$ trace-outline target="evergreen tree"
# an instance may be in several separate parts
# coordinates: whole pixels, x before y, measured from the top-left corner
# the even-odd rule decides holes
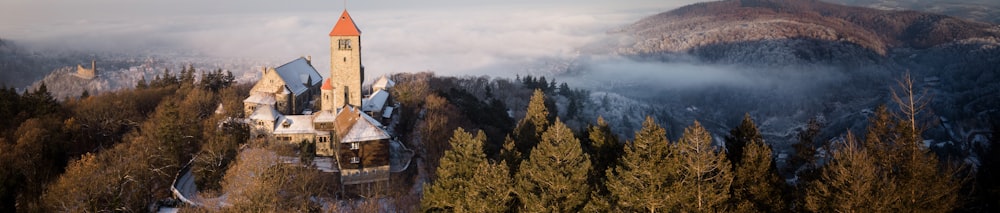
[[[532,89],[539,89],[543,91],[541,92],[549,92],[548,90],[548,86],[549,84],[545,76],[540,76],[542,77],[539,77],[534,88]]]
[[[438,177],[431,185],[425,188],[424,196],[421,206],[426,211],[458,211],[465,208],[464,198],[468,195],[470,188],[479,183],[471,182],[481,163],[486,162],[486,157],[482,150],[482,146],[485,141],[485,134],[481,133],[475,136],[467,132],[463,128],[459,128],[454,131],[453,137],[448,141],[451,145],[452,149],[445,151],[436,172]]]
[[[829,162],[823,167],[817,180],[810,182],[805,194],[804,208],[813,212],[857,212],[861,211],[872,212],[888,212],[892,210],[886,208],[886,203],[889,197],[884,197],[893,185],[888,183],[881,175],[873,155],[863,149],[849,132],[845,141],[837,146]]]
[[[785,207],[782,197],[783,180],[778,176],[772,155],[772,150],[764,141],[757,128],[750,116],[746,114],[740,125],[730,131],[730,135],[726,136],[726,144],[729,151],[726,156],[741,155],[737,157],[730,157],[734,170],[733,183],[730,190],[736,212],[748,212],[780,211]]]
[[[16,120],[11,118],[15,118],[18,113],[22,110],[20,109],[21,105],[22,97],[18,94],[14,88],[10,88],[3,86],[0,90],[0,116],[9,119],[4,119],[0,120],[0,129],[13,129]]]
[[[685,129],[682,137],[676,145],[681,169],[676,170],[678,177],[678,181],[674,182],[679,189],[675,191],[678,203],[679,201],[681,211],[702,212],[712,212],[725,211],[725,204],[729,199],[729,191],[733,178],[731,172],[731,166],[724,151],[717,150],[712,144],[712,137],[696,120],[693,125]]]
[[[729,135],[725,137],[727,156],[732,164],[735,165],[739,164],[743,155],[744,147],[753,142],[762,142],[763,138],[760,134],[756,126],[753,122],[748,112],[746,113],[740,125],[730,131]]]
[[[186,68],[182,68],[182,72],[180,74],[180,80],[179,80],[182,85],[194,85],[195,81],[195,75],[194,77],[195,70],[192,65],[189,64]]]
[[[509,136],[504,138],[505,139],[502,147],[499,154],[500,155],[499,159],[500,159],[507,164],[512,176],[515,174],[518,169],[523,158],[522,153],[518,151],[516,147],[516,143],[513,138]]]
[[[541,212],[574,212],[582,210],[591,193],[591,187],[586,182],[592,166],[588,156],[583,151],[579,141],[565,124],[558,120],[542,135],[542,140],[530,154],[530,158],[523,161],[517,174],[518,195],[525,210]]]
[[[633,212],[644,211],[653,212],[678,208],[679,207],[681,183],[677,183],[678,173],[681,169],[666,137],[666,131],[654,122],[651,117],[647,117],[641,129],[635,133],[635,141],[626,146],[618,166],[606,171],[608,177],[606,184],[611,196],[611,206],[620,211]]]
[[[30,109],[30,115],[37,116],[47,115],[58,112],[61,107],[58,102],[50,95],[52,94],[48,92],[46,84],[43,81],[40,86],[33,92],[28,94],[23,97],[25,102],[21,103],[26,105],[23,109]]]
[[[478,166],[470,181],[471,186],[470,189],[464,198],[464,209],[456,209],[456,212],[473,212],[496,213],[509,212],[512,205],[513,197],[513,180],[511,179],[507,164],[503,161],[496,164],[490,163],[483,161]]]
[[[873,115],[869,120],[863,145],[863,149],[871,153],[873,158],[880,167],[889,168],[891,163],[899,159],[898,153],[891,151],[897,144],[893,144],[899,139],[899,135],[893,132],[895,123],[891,117],[891,114],[885,105],[879,105],[875,110]]]
[[[562,96],[567,97],[568,97],[572,95],[572,91],[571,90],[566,82],[564,82],[559,85],[558,93]]]
[[[624,144],[620,143],[618,138],[611,130],[610,126],[603,118],[599,116],[596,125],[589,126],[588,131],[587,149],[589,156],[591,156],[594,174],[591,181],[596,186],[603,182],[606,178],[605,171],[615,166],[619,158],[623,153]],[[602,187],[598,187],[598,190],[602,191],[606,190]]]
[[[311,141],[303,139],[299,144],[299,157],[302,165],[311,166],[316,156],[316,141],[314,140]]]
[[[541,90],[535,89],[533,94],[530,99],[525,117],[520,121],[515,129],[516,138],[517,136],[516,145],[517,149],[523,156],[524,159],[538,143],[542,135],[546,130],[550,124],[549,115],[549,111],[545,104],[545,95]]]
[[[908,119],[894,120],[884,106],[879,106],[870,121],[864,142],[855,148],[853,137],[849,137],[843,149],[834,151],[834,159],[822,169],[822,176],[812,184],[807,193],[806,207],[815,211],[825,211],[830,209],[842,211],[858,211],[863,210],[913,212],[921,211],[938,212],[946,212],[954,210],[959,202],[958,192],[961,181],[955,179],[955,172],[947,167],[939,169],[937,157],[921,144],[922,140]],[[869,186],[854,182],[866,182]]]
[[[790,159],[786,169],[791,170],[787,172],[798,176],[804,182],[814,180],[817,175],[815,165],[816,146],[815,143],[821,129],[821,125],[817,119],[813,118],[807,121],[806,128],[797,135],[798,142],[792,145],[795,153]],[[805,166],[801,171],[800,173],[798,168]]]

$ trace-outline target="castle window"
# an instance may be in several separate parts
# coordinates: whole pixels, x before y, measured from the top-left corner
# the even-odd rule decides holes
[[[350,162],[355,164],[360,163],[360,159],[357,157],[351,157],[350,160]]]
[[[350,143],[350,149],[353,150],[358,150],[359,148],[359,143],[355,143],[357,142],[354,143]]]
[[[351,40],[349,39],[339,39],[338,42],[338,50],[351,50]]]

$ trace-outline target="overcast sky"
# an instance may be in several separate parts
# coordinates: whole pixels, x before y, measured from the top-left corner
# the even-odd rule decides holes
[[[372,74],[429,70],[451,75],[474,74],[512,75],[522,69],[515,66],[545,57],[560,57],[573,54],[578,47],[598,40],[608,31],[644,17],[692,3],[698,0],[553,0],[545,1],[523,0],[490,1],[470,0],[432,0],[410,1],[367,0],[346,2],[346,7],[362,31],[363,63]],[[145,52],[167,49],[196,51],[210,57],[261,58],[271,60],[288,60],[310,54],[317,62],[317,67],[325,76],[328,69],[329,43],[328,33],[345,6],[345,1],[294,0],[290,1],[256,0],[182,0],[160,1],[112,0],[69,1],[58,0],[5,0],[0,6],[0,37],[28,44],[54,46],[78,50]]]

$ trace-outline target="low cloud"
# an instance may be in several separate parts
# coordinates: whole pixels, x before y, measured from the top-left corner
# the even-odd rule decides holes
[[[425,4],[415,4],[405,7],[387,6],[382,3],[360,3],[350,12],[363,33],[363,60],[370,77],[385,73],[430,70],[443,75],[488,75],[509,76],[524,72],[523,65],[539,58],[572,54],[581,46],[594,42],[610,30],[646,16],[671,9],[682,4],[678,2],[665,3],[643,1],[620,4],[611,1],[557,2],[540,3],[516,2],[478,6],[449,1],[432,1]],[[179,12],[173,15],[153,9],[144,15],[142,9],[153,6],[122,2],[124,9],[113,10],[86,4],[76,5],[86,10],[96,10],[97,14],[72,17],[72,13],[86,14],[77,10],[63,11],[70,14],[41,17],[33,23],[13,23],[2,28],[10,33],[0,36],[43,49],[133,54],[148,54],[166,57],[172,56],[253,59],[273,63],[279,63],[301,56],[312,55],[317,67],[325,75],[329,65],[329,39],[327,34],[340,14],[340,10],[280,8],[273,11],[250,7],[243,11],[195,12]],[[165,10],[195,7],[196,2],[180,1],[177,6],[159,5]],[[18,6],[31,10],[40,6],[22,2]],[[330,8],[340,8],[327,3],[321,4]],[[266,2],[248,2],[266,6]],[[114,0],[97,1],[112,4]]]

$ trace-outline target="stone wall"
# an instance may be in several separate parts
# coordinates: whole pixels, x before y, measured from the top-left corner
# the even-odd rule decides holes
[[[331,83],[334,89],[334,106],[338,108],[345,105],[357,106],[361,106],[361,98],[363,76],[363,72],[361,64],[361,45],[360,36],[331,36]],[[342,39],[350,40],[351,45],[351,49],[341,49],[338,41]]]

